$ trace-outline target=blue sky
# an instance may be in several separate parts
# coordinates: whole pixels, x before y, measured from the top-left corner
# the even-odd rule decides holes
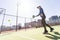
[[[19,4],[18,9],[18,15],[24,17],[32,18],[32,15],[36,15],[40,12],[39,11],[36,7],[40,5],[41,5],[44,10],[44,12],[47,18],[45,19],[48,20],[48,18],[54,15],[56,15],[60,16],[60,0],[5,0],[0,0],[0,8],[5,8],[6,10],[6,14],[16,15],[17,11],[17,1],[18,1],[18,6]],[[4,25],[11,25],[9,24],[14,25],[16,24],[15,20],[16,22],[16,18],[14,17],[9,16],[5,16]],[[25,22],[24,18],[19,18],[18,21],[18,23],[22,23],[23,22],[24,23]],[[3,22],[2,21],[3,15],[0,15],[0,22]],[[40,17],[36,17],[35,19],[42,19]],[[31,19],[27,19],[27,22],[31,21]],[[9,18],[11,21],[12,22],[8,22]],[[1,26],[1,23],[0,24]]]

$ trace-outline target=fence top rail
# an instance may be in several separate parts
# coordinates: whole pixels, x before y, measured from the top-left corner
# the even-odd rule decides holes
[[[13,16],[13,17],[24,18],[29,19],[33,19],[35,18],[31,18],[19,16],[15,15],[7,14],[3,13],[2,15]],[[0,8],[0,9],[7,10],[4,8]],[[35,20],[37,20],[36,18]]]
[[[1,9],[7,10],[4,8],[0,8]]]
[[[33,18],[23,17],[14,15],[8,14],[1,14],[4,15],[11,16],[21,18],[31,19],[35,19]],[[35,20],[37,20],[36,18]]]

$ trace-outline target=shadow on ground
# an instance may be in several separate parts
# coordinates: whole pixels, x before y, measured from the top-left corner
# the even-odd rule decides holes
[[[48,33],[48,36],[44,36],[53,40],[59,40],[60,38],[60,33],[58,32],[54,32],[54,34],[52,34]]]

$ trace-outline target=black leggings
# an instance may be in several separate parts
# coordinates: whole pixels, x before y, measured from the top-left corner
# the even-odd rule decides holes
[[[42,24],[44,28],[44,31],[47,31],[46,26],[47,26],[51,29],[50,25],[46,23],[45,18],[42,17]]]

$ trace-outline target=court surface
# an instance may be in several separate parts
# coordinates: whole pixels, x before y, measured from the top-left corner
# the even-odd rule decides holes
[[[32,28],[28,29],[24,30],[26,29],[20,30],[19,29],[16,33],[16,31],[10,32],[8,32],[0,34],[0,40],[60,40],[60,26],[52,26],[55,30],[52,32],[51,33],[48,27],[47,28],[47,29],[49,33],[47,34],[43,34],[44,29],[43,28],[43,27],[39,28],[35,29],[37,28]]]

